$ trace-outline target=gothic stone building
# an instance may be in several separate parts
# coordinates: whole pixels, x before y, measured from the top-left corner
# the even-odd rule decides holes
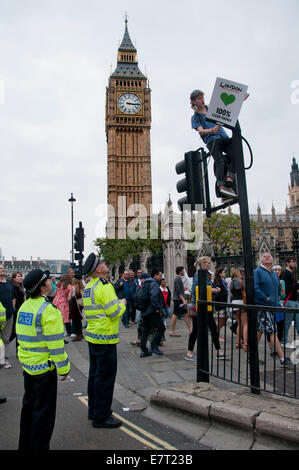
[[[293,248],[293,241],[294,235],[299,228],[299,172],[298,165],[294,157],[293,157],[290,176],[290,183],[288,187],[289,199],[289,207],[286,207],[284,214],[276,214],[274,205],[272,205],[271,214],[262,214],[260,207],[258,205],[257,214],[249,216],[256,221],[261,230],[258,238],[257,239],[257,247],[259,255],[266,251],[271,251],[272,255],[276,261],[283,262],[284,257],[282,253],[292,252]]]

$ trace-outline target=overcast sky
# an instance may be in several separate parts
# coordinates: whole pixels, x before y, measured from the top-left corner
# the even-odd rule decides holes
[[[263,213],[269,213],[273,202],[277,212],[283,212],[288,202],[288,186],[293,153],[299,162],[298,116],[299,112],[298,25],[299,0],[254,0],[241,2],[234,0],[145,1],[57,0],[0,0],[0,142],[1,164],[0,217],[0,247],[7,260],[16,255],[17,259],[42,258],[70,259],[71,239],[69,198],[72,191],[76,200],[74,207],[74,225],[82,221],[87,236],[85,240],[86,254],[93,249],[93,239],[104,234],[107,181],[106,177],[105,92],[109,76],[116,66],[117,50],[124,33],[124,15],[127,10],[129,34],[137,49],[140,69],[147,74],[152,92],[152,123],[151,138],[153,202],[163,208],[170,192],[174,204],[180,196],[176,191],[177,176],[174,167],[187,150],[194,150],[202,145],[197,133],[191,130],[189,96],[194,88],[204,89],[208,103],[218,76],[248,85],[250,96],[241,110],[240,119],[243,134],[251,144],[254,154],[253,168],[247,172],[248,195],[251,213],[255,213],[259,202]],[[210,192],[214,195],[214,176],[211,162],[209,167],[211,183]],[[250,156],[244,148],[246,162]]]

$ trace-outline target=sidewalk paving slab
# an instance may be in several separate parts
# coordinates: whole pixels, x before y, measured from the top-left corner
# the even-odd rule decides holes
[[[140,359],[140,348],[132,346],[130,342],[137,339],[137,326],[131,324],[129,329],[120,328],[120,342],[118,346],[118,371],[115,388],[115,398],[132,411],[139,411],[144,415],[178,429],[204,444],[219,449],[299,449],[299,411],[298,400],[265,392],[258,395],[251,393],[250,388],[210,376],[210,383],[196,383],[196,363],[184,360],[188,343],[188,332],[183,322],[177,322],[177,330],[182,337],[170,337],[166,329],[166,340],[161,348],[165,356],[154,356]],[[86,342],[69,346],[71,357],[78,361],[87,376],[88,350]],[[73,355],[73,348],[78,348],[80,355]],[[244,366],[246,357],[242,355]]]

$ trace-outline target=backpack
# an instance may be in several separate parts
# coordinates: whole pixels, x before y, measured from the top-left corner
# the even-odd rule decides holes
[[[149,306],[150,305],[149,286],[150,282],[146,282],[137,288],[136,293],[134,299],[134,304],[136,309],[141,311],[145,311]]]

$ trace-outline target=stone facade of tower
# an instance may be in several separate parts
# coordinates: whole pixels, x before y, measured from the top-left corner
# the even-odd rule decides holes
[[[291,171],[290,175],[291,179],[291,185],[290,183],[288,187],[289,195],[290,210],[291,208],[292,213],[297,214],[299,215],[299,172],[298,165],[295,159],[296,158],[293,158]]]
[[[107,168],[108,206],[108,220],[107,235],[111,229],[111,207],[115,215],[115,235],[125,239],[125,229],[134,215],[149,217],[151,209],[152,199],[150,130],[151,126],[151,91],[149,87],[147,78],[139,69],[137,59],[137,52],[130,38],[126,19],[124,37],[118,50],[117,67],[109,78],[109,82],[106,92],[106,131],[108,164]],[[133,204],[143,205],[144,213],[134,213]],[[122,236],[120,232],[120,224],[122,224]]]

